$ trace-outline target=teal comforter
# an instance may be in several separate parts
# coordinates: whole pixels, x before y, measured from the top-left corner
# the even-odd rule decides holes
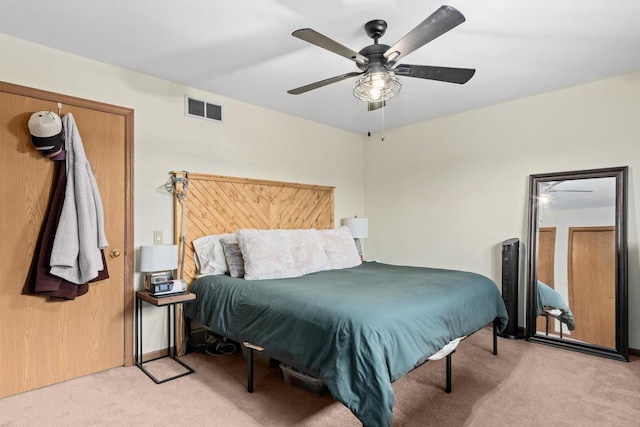
[[[347,406],[365,426],[391,426],[394,395],[391,383],[409,372],[452,340],[473,333],[498,318],[502,330],[508,321],[506,309],[497,287],[493,281],[475,273],[428,268],[397,266],[374,263],[364,263],[358,267],[314,273],[298,278],[252,281],[221,276],[204,276],[192,284],[191,291],[197,294],[197,300],[186,307],[187,316],[238,342],[248,341],[263,347],[271,353],[285,357],[319,374],[335,398]]]
[[[558,292],[541,281],[537,281],[537,314],[538,316],[544,311],[545,306],[553,309],[557,309],[561,311],[561,315],[555,317],[567,325],[567,327],[570,331],[575,330],[575,320],[572,312],[562,297]]]

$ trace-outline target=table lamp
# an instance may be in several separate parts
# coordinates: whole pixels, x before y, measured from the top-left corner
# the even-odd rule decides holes
[[[362,251],[360,239],[368,237],[368,218],[358,218],[357,216],[353,218],[343,218],[343,225],[347,226],[350,230],[353,237],[360,256],[362,261],[364,258]]]
[[[178,263],[178,245],[149,245],[140,247],[140,271],[146,273],[144,283],[145,289],[149,289],[151,284],[155,284],[167,282],[173,279],[173,270],[177,269]]]

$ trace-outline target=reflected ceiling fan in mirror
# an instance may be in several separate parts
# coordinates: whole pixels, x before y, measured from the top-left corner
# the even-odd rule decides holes
[[[584,182],[588,180],[583,180],[583,182],[574,182],[573,188],[558,188],[559,185],[566,183],[570,183],[573,181],[553,181],[541,185],[539,201],[540,205],[547,205],[552,203],[552,201],[557,202],[559,196],[561,195],[555,193],[593,193],[593,190],[585,186]],[[569,197],[569,195],[565,195],[563,197]],[[578,197],[584,197],[582,196],[575,195]]]
[[[354,97],[368,102],[368,110],[372,111],[383,107],[386,101],[398,94],[402,85],[397,76],[411,77],[460,84],[466,83],[475,74],[475,69],[405,64],[397,64],[400,59],[464,22],[465,18],[457,9],[446,5],[442,6],[392,46],[378,43],[378,39],[383,36],[387,28],[387,22],[379,19],[367,22],[364,27],[368,36],[373,39],[374,43],[357,52],[309,28],[300,29],[293,32],[293,36],[337,54],[355,62],[360,71],[354,71],[289,90],[288,93],[297,95],[350,78],[359,77],[353,88]]]
[[[567,181],[557,181],[548,184],[544,187],[543,191],[544,193],[565,192],[588,193],[594,192],[592,191],[594,190],[586,189],[580,189],[576,188],[570,189],[571,188],[564,189],[566,188],[559,189],[561,188],[554,188],[557,186]]]

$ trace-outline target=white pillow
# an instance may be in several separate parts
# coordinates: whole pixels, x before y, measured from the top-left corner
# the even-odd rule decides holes
[[[330,263],[323,246],[323,241],[316,229],[297,229],[295,230],[282,230],[288,239],[291,252],[293,256],[296,268],[302,275],[309,274],[315,272],[332,269]]]
[[[233,237],[233,234],[205,235],[192,241],[196,255],[195,259],[199,277],[206,275],[220,275],[228,272],[228,267],[220,240],[223,238]]]
[[[244,261],[244,278],[248,280],[258,280],[297,277],[302,274],[296,269],[294,258],[289,245],[289,241],[284,230],[269,230],[241,229],[236,232],[236,236]]]
[[[354,267],[360,265],[362,262],[360,257],[353,237],[348,227],[344,226],[335,229],[317,230],[323,240],[323,245],[332,269],[340,269]]]

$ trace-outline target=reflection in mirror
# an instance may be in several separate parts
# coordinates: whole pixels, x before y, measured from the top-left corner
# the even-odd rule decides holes
[[[627,330],[625,217],[626,167],[531,176],[531,190],[529,252],[529,299],[527,321],[527,339],[615,358],[628,359]]]
[[[538,259],[544,262],[543,269],[538,265],[538,305],[541,317],[538,321],[537,333],[554,334],[560,338],[579,340],[615,349],[615,224],[615,178],[608,177],[567,181],[555,181],[547,183],[540,183]],[[576,316],[581,322],[576,326]]]

